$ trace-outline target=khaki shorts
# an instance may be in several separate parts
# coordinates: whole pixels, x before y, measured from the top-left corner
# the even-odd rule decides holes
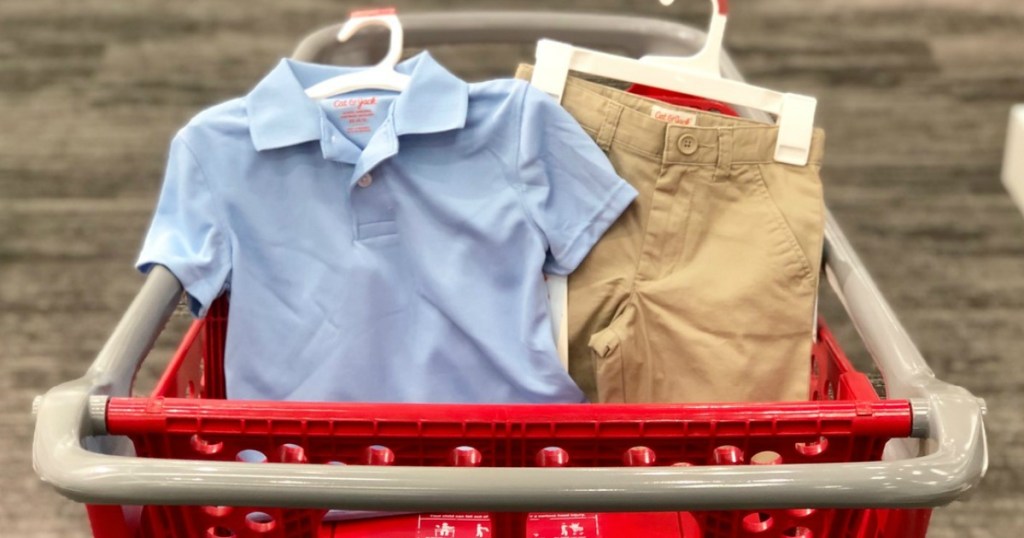
[[[775,401],[808,399],[811,343],[823,242],[824,206],[819,172],[823,149],[823,131],[815,130],[808,166],[798,167],[773,161],[777,127],[675,106],[570,77],[561,103],[604,150],[620,175],[639,191],[639,195],[569,278],[569,372],[593,402]],[[516,77],[530,79],[531,67],[522,65]]]

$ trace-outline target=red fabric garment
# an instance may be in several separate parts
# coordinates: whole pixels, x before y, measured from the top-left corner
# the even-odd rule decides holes
[[[667,90],[637,84],[633,84],[626,92],[655,99],[673,105],[682,106],[735,117],[739,115],[728,105],[724,103],[699,97],[674,92]]]

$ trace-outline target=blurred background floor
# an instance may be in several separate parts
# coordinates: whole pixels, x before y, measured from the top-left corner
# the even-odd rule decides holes
[[[1009,106],[1024,101],[1024,4],[1014,0],[774,0],[733,2],[726,44],[745,76],[760,85],[819,96],[820,124],[829,132],[824,177],[828,204],[937,374],[987,399],[991,467],[977,495],[936,512],[929,537],[1003,537],[1024,531],[1024,374],[1018,356],[1024,345],[1024,221],[1003,190],[998,179]],[[30,467],[31,397],[83,372],[142,282],[131,267],[160,185],[167,144],[175,131],[200,109],[246,91],[309,31],[344,18],[356,4],[316,0],[225,2],[5,0],[0,5],[0,424],[0,536],[76,538],[90,536],[82,508],[56,495],[37,480]],[[560,1],[558,8],[676,18],[703,28],[708,6],[702,0],[682,0],[667,10],[654,1]],[[546,9],[550,2],[456,2],[394,1],[402,11],[481,8]],[[853,341],[834,304],[824,309],[846,341]],[[513,74],[514,64],[486,60],[488,70]],[[154,353],[165,358],[174,340],[164,337]],[[464,59],[458,67],[472,74],[475,60]],[[849,349],[863,361],[863,353],[853,343]],[[151,378],[157,363],[142,373]]]

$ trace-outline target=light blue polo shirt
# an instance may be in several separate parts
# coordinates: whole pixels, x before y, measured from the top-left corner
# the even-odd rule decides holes
[[[617,176],[604,154],[568,113],[551,98],[521,81],[503,80],[466,84],[423,52],[396,67],[412,78],[405,92],[361,91],[314,102],[303,90],[334,75],[361,70],[283,60],[247,95],[202,111],[174,136],[159,202],[137,265],[145,273],[154,263],[168,267],[186,287],[194,314],[201,317],[220,292],[230,289],[231,303],[225,362],[228,397],[235,399],[392,402],[581,402],[585,398],[558,362],[542,270],[563,276],[573,271],[609,226],[636,196],[636,191]]]

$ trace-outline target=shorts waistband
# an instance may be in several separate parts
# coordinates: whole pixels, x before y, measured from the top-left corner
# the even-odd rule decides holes
[[[777,126],[746,119],[721,115],[666,103],[570,76],[562,98],[562,105],[590,133],[605,152],[614,147],[659,160],[666,164],[704,164],[720,166],[726,162],[736,164],[773,163],[778,130]],[[824,132],[819,128],[814,129],[808,164],[821,165],[824,147]],[[517,78],[529,80],[534,67],[522,63],[516,73]],[[685,121],[693,124],[678,124]]]

